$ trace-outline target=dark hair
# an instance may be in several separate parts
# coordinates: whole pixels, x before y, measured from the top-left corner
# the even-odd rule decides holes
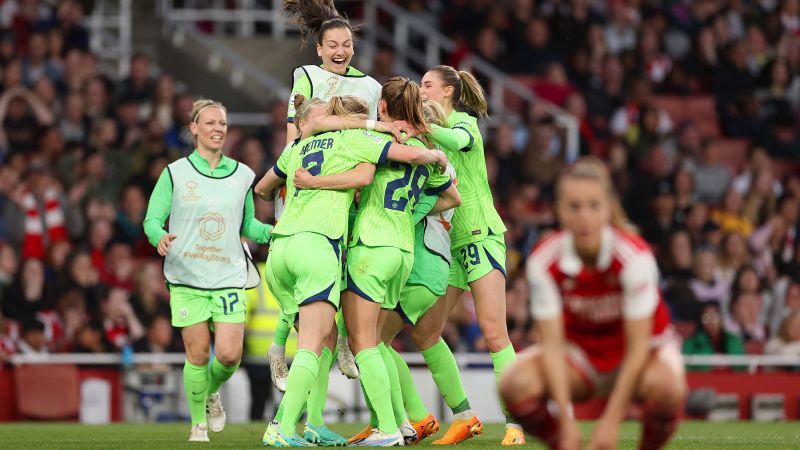
[[[24,334],[31,331],[35,331],[44,332],[45,328],[44,324],[40,320],[36,319],[28,319],[23,323],[22,328],[22,334]]]
[[[282,8],[285,14],[296,21],[301,28],[303,46],[308,33],[317,33],[316,42],[320,46],[322,43],[322,38],[327,30],[339,28],[347,28],[351,33],[358,30],[350,24],[346,17],[343,17],[336,9],[332,0],[284,0]]]
[[[488,116],[488,104],[483,89],[478,81],[471,73],[464,71],[458,71],[453,67],[445,65],[438,65],[431,68],[430,71],[436,72],[440,77],[445,85],[454,87],[452,102],[454,108],[458,109],[459,107],[477,116]]]

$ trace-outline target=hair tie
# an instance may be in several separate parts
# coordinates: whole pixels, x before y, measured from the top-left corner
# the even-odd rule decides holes
[[[197,120],[202,111],[210,107],[215,107],[219,106],[214,103],[211,103],[199,109],[192,120],[192,122],[197,123]]]

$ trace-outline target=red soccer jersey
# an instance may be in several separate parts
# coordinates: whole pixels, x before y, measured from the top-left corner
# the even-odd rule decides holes
[[[610,372],[620,364],[625,352],[624,320],[653,317],[653,337],[660,334],[670,325],[670,317],[658,287],[658,271],[655,259],[649,247],[640,237],[622,230],[609,227],[603,231],[600,252],[595,267],[585,267],[576,252],[572,235],[563,231],[555,233],[539,244],[530,255],[527,262],[527,275],[531,288],[531,307],[534,318],[543,319],[562,317],[565,325],[566,339],[584,350],[590,361],[599,372]]]

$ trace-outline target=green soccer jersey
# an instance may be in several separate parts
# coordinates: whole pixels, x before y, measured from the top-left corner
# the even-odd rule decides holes
[[[348,213],[354,194],[354,190],[301,190],[294,186],[294,174],[298,168],[303,167],[315,176],[333,175],[345,172],[364,162],[380,164],[386,161],[386,156],[392,142],[390,138],[379,136],[363,130],[344,130],[323,133],[309,137],[295,144],[283,152],[273,169],[277,175],[287,180],[287,189],[285,209],[273,232],[274,235],[291,235],[301,232],[314,232],[322,234],[331,239],[339,239],[347,235]]]
[[[451,235],[451,248],[455,249],[469,243],[481,241],[489,234],[503,234],[506,230],[505,226],[495,208],[492,195],[488,182],[487,171],[482,138],[477,123],[477,119],[464,112],[453,111],[448,118],[448,126],[452,129],[461,129],[470,135],[469,145],[459,150],[447,152],[449,159],[453,165],[458,176],[458,188],[462,202],[455,212],[453,219],[453,229]]]
[[[391,162],[378,168],[370,185],[362,189],[358,211],[354,226],[350,247],[360,242],[370,246],[387,246],[396,247],[408,252],[414,252],[414,225],[412,215],[413,209],[424,189],[426,193],[434,195],[446,190],[451,184],[450,178],[433,165],[415,165]],[[419,139],[414,138],[408,141],[406,145],[426,147]],[[376,133],[386,139],[391,139],[388,135]]]

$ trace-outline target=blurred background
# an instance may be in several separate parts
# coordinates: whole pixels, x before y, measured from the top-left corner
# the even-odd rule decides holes
[[[348,0],[335,3],[360,28],[353,65],[380,81],[398,73],[419,80],[428,67],[442,63],[473,71],[487,90],[492,117],[482,122],[490,184],[508,230],[508,325],[517,351],[536,341],[523,265],[525,257],[541,235],[554,227],[553,186],[559,170],[582,155],[595,155],[607,162],[630,218],[657,253],[663,292],[684,341],[693,393],[688,406],[691,416],[713,419],[797,419],[800,402],[800,73],[800,0]],[[1,0],[0,5],[0,361],[0,420],[81,418],[85,422],[180,419],[185,413],[175,364],[183,364],[181,337],[170,327],[168,298],[158,256],[145,238],[141,225],[151,190],[165,165],[193,150],[186,126],[193,99],[214,98],[229,107],[226,153],[251,167],[260,178],[285,147],[286,110],[293,67],[317,62],[312,44],[302,51],[298,28],[281,17],[279,0]],[[231,421],[270,418],[275,402],[265,357],[279,307],[260,287],[249,291],[245,364],[224,395]],[[502,419],[490,387],[494,381],[471,301],[467,295],[446,326],[445,337],[463,366],[468,389],[488,411],[481,417]],[[357,385],[335,375],[328,414],[343,420],[364,419]],[[423,397],[447,417],[428,374],[415,369]],[[419,367],[425,367],[408,337],[401,334],[394,346]],[[272,204],[256,201],[257,218],[272,223]],[[42,401],[53,388],[62,393],[63,406]],[[257,260],[264,261],[268,248],[249,243]],[[597,404],[578,411],[589,418]]]

